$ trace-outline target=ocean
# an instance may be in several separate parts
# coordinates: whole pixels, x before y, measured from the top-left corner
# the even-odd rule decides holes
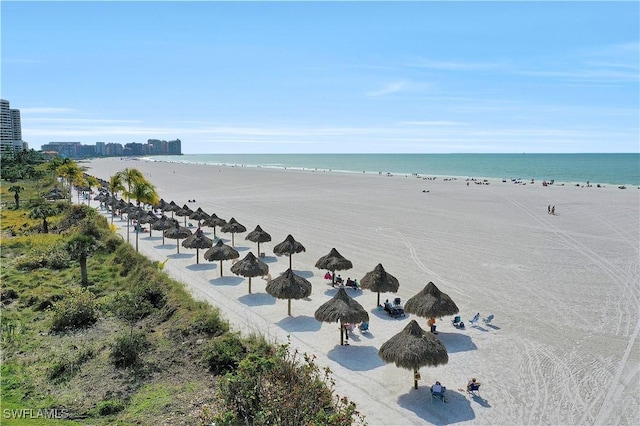
[[[148,160],[217,165],[315,170],[351,173],[368,173],[417,174],[423,176],[469,178],[543,180],[567,183],[581,183],[640,186],[640,153],[626,153],[604,154],[588,153],[586,154],[190,154],[178,156],[150,156]]]

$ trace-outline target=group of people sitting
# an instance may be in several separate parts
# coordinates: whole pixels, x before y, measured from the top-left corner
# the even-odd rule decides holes
[[[446,387],[442,386],[441,381],[436,381],[435,384],[430,387],[432,398],[440,398],[443,402],[447,402],[445,395]],[[466,389],[468,393],[472,393],[478,391],[480,387],[480,382],[477,381],[476,378],[472,378],[467,384]]]
[[[399,298],[396,298],[393,304],[390,303],[388,299],[384,302],[383,308],[385,312],[386,312],[391,316],[395,318],[401,316],[405,316],[405,313]]]
[[[341,276],[342,275],[338,275],[335,277],[335,281],[333,280],[333,276],[330,271],[327,271],[324,276],[325,281],[326,280],[331,280],[332,282],[332,286],[336,284],[340,285],[341,286],[351,287],[355,289],[359,289],[359,283],[358,285],[357,279],[352,280],[349,276],[345,282]]]

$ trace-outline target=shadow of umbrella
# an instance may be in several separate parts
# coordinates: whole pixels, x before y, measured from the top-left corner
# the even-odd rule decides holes
[[[179,225],[176,219],[169,218],[164,215],[156,221],[151,225],[151,228],[155,230],[164,231],[172,227]],[[163,246],[165,243],[165,236],[163,231]]]
[[[261,256],[260,249],[260,243],[269,242],[271,241],[271,235],[265,232],[258,224],[255,229],[246,235],[245,239],[257,243],[257,256],[259,257]]]
[[[445,347],[433,334],[422,329],[415,320],[412,320],[402,331],[391,338],[381,346],[378,353],[381,359],[388,363],[394,362],[398,367],[413,370],[414,376],[414,388],[418,389],[418,369],[423,366],[436,366],[448,363],[448,355]]]
[[[267,283],[266,292],[279,299],[287,299],[288,303],[288,315],[291,316],[291,299],[302,299],[311,295],[312,285],[309,281],[304,278],[293,273],[292,269],[287,269],[283,274]]]
[[[457,306],[449,296],[438,289],[433,282],[429,282],[424,289],[412,297],[405,303],[404,308],[405,313],[410,313],[425,318],[432,318],[435,325],[435,317],[440,318],[447,315],[456,315],[459,311]]]
[[[254,256],[250,251],[242,260],[232,265],[231,270],[234,274],[248,278],[248,293],[251,294],[251,281],[252,277],[263,276],[269,273],[269,266]]]
[[[221,232],[227,233],[231,233],[232,235],[232,246],[235,246],[234,239],[234,237],[235,233],[239,233],[246,232],[246,227],[245,227],[238,222],[233,218],[231,218],[228,223],[222,226],[221,228]]]
[[[368,312],[356,301],[348,295],[344,289],[340,288],[334,297],[322,305],[315,311],[314,316],[318,321],[332,323],[340,321],[340,344],[344,345],[344,338],[343,334],[344,328],[344,323],[352,323],[369,322],[369,317]]]
[[[179,239],[188,237],[193,234],[188,228],[179,226],[176,222],[175,226],[168,228],[163,231],[163,235],[168,238],[176,238],[177,253],[179,253],[179,245],[180,247]]]
[[[335,270],[347,270],[353,268],[352,262],[343,257],[335,248],[332,248],[328,255],[323,256],[316,262],[315,267],[319,269],[331,271],[332,273],[332,287],[335,283]]]
[[[201,225],[204,226],[213,227],[214,236],[214,240],[216,237],[216,226],[222,226],[226,225],[227,221],[223,219],[218,217],[215,213],[213,213],[206,219],[204,219]]]
[[[380,306],[380,292],[391,292],[396,293],[399,288],[399,282],[395,277],[387,273],[382,265],[383,264],[378,264],[373,270],[365,274],[365,275],[360,282],[360,286],[364,289],[368,289],[377,293],[377,306]]]
[[[213,244],[213,240],[205,236],[203,231],[199,227],[194,234],[186,238],[182,243],[183,247],[192,249],[196,248],[196,254],[197,264],[199,264],[199,249],[207,249],[211,248]]]
[[[222,261],[227,260],[235,259],[239,258],[239,254],[237,250],[230,246],[224,244],[222,240],[219,240],[216,244],[205,252],[204,258],[209,261],[220,261],[220,277],[224,276],[223,275],[223,266]]]
[[[298,242],[289,234],[284,241],[274,246],[273,250],[274,254],[279,255],[289,255],[289,269],[292,269],[292,255],[301,252],[306,251],[306,248],[302,244]]]

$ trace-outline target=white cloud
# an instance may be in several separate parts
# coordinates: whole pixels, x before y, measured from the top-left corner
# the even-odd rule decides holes
[[[391,82],[381,89],[373,91],[367,93],[368,96],[376,97],[390,94],[398,92],[402,90],[407,87],[408,83],[404,81],[397,81],[395,82]]]

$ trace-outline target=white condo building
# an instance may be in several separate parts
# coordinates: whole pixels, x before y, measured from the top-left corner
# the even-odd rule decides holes
[[[22,138],[20,113],[20,109],[11,109],[8,101],[0,98],[0,155],[4,153],[21,151],[21,150],[26,149],[26,145]]]

